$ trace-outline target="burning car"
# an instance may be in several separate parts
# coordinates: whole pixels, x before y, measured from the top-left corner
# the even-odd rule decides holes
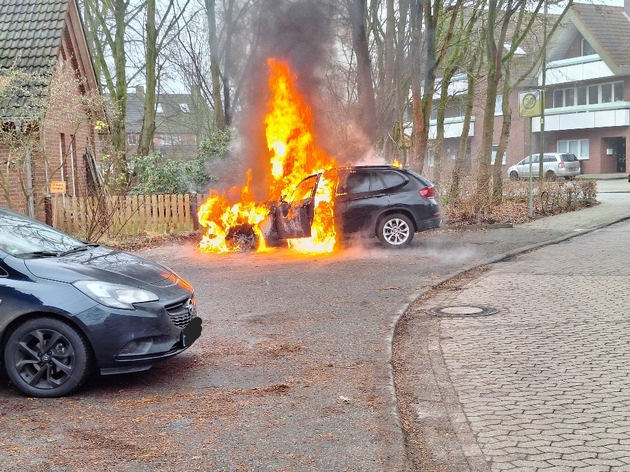
[[[338,168],[314,174],[303,179],[288,198],[282,197],[280,201],[269,204],[269,217],[259,225],[267,245],[281,245],[284,241],[311,237],[313,223],[322,203],[317,201],[322,181],[333,182],[334,193],[332,202],[334,225],[344,238],[357,234],[378,238],[386,248],[400,248],[410,245],[415,233],[439,227],[442,220],[439,206],[435,198],[435,188],[429,180],[408,169],[385,165],[377,166],[355,166]],[[254,249],[259,241],[253,229],[241,225],[232,229],[228,236],[233,246],[239,245],[241,249]]]
[[[313,108],[302,94],[298,82],[299,75],[293,72],[288,61],[278,58],[269,58],[268,96],[264,118],[265,148],[255,135],[250,141],[259,149],[251,156],[269,160],[256,162],[256,174],[249,168],[243,185],[221,190],[213,189],[198,211],[198,221],[205,230],[198,247],[201,251],[219,253],[257,249],[262,252],[269,246],[287,244],[295,251],[305,254],[319,254],[335,252],[342,238],[358,233],[375,236],[387,247],[405,247],[412,241],[415,232],[437,227],[441,224],[440,210],[435,199],[435,190],[430,181],[412,171],[392,166],[362,166],[340,167],[336,158],[318,144]]]

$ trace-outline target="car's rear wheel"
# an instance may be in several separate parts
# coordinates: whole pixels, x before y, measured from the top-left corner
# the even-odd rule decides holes
[[[517,172],[515,171],[511,171],[509,175],[510,179],[514,181],[518,180],[519,176]]]
[[[414,227],[410,219],[404,215],[396,213],[396,214],[387,215],[380,220],[377,227],[377,236],[381,243],[390,248],[401,248],[409,245],[413,239],[414,233]]]
[[[555,173],[552,171],[548,171],[545,176],[546,180],[549,181],[556,181],[557,177]]]
[[[71,393],[84,383],[91,371],[91,352],[87,342],[77,330],[65,322],[52,318],[40,317],[26,321],[11,332],[4,349],[4,363],[7,374],[14,385],[27,395],[37,397],[58,397]]]

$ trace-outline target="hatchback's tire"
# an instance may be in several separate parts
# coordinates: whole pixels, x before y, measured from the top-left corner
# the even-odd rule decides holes
[[[410,219],[404,215],[396,213],[385,216],[379,222],[377,226],[377,237],[382,244],[389,248],[400,248],[408,246],[414,238],[414,226]]]
[[[512,181],[515,181],[519,179],[519,176],[517,172],[515,171],[511,171],[513,172],[510,172],[509,176]]]
[[[556,181],[557,177],[555,173],[552,171],[548,171],[545,175],[545,179],[548,181]]]
[[[25,394],[36,397],[57,397],[70,394],[84,383],[91,373],[91,351],[85,339],[75,328],[60,320],[46,317],[40,317],[26,321],[13,330],[7,340],[4,351],[4,363],[7,374],[12,383]]]

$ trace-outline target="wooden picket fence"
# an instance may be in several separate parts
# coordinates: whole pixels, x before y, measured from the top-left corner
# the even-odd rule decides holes
[[[178,233],[200,229],[197,220],[197,209],[206,199],[205,195],[191,194],[181,195],[138,195],[99,197],[76,197],[58,196],[52,197],[52,226],[84,240],[95,240],[103,236],[113,238],[144,233],[151,234]]]

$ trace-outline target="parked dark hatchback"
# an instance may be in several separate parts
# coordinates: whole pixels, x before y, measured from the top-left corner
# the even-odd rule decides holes
[[[94,244],[86,244],[38,221],[0,207],[0,361],[13,384],[28,396],[53,397],[69,394],[79,387],[94,370],[104,374],[125,373],[144,370],[187,349],[201,335],[201,320],[197,317],[193,288],[174,272],[167,268],[134,255]]]
[[[435,199],[435,188],[429,180],[408,169],[391,166],[354,166],[335,169],[307,177],[300,183],[289,200],[282,202],[273,209],[274,228],[279,239],[309,237],[314,216],[315,196],[321,179],[331,179],[336,182],[334,199],[336,224],[345,237],[358,233],[363,233],[371,237],[376,236],[385,247],[399,248],[409,245],[414,237],[414,233],[439,227],[442,221],[439,205]]]

